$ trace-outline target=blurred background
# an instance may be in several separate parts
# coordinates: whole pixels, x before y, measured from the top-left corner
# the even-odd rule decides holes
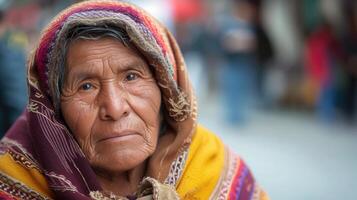
[[[272,199],[283,200],[317,200],[356,199],[357,179],[357,123],[356,110],[357,46],[357,1],[351,0],[154,0],[128,0],[142,7],[165,23],[175,35],[184,55],[199,102],[199,122],[216,133],[248,163],[260,184],[266,189]],[[36,45],[41,29],[49,22],[51,18],[65,7],[75,2],[74,0],[0,0],[0,136],[2,136],[25,107],[27,99],[26,92],[25,66],[27,56]]]

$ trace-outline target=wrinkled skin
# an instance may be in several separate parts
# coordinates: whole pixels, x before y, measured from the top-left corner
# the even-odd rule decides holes
[[[137,173],[144,170],[145,161],[155,150],[158,138],[160,125],[160,116],[161,94],[157,84],[147,63],[137,51],[123,45],[120,41],[110,38],[104,38],[96,40],[87,40],[79,39],[70,44],[67,55],[67,72],[61,98],[61,110],[64,118],[69,128],[75,137],[95,172],[106,179],[112,181],[117,176],[123,176],[129,179],[140,175],[127,173],[138,168]]]

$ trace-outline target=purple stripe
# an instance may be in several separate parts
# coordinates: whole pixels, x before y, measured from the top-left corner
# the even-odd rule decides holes
[[[246,166],[244,165],[243,164],[242,174],[239,178],[238,185],[237,183],[235,190],[237,200],[238,199],[242,199],[240,198],[241,194],[242,186],[243,186],[242,184],[245,178],[248,173],[248,170]]]
[[[253,185],[250,192],[249,199],[252,200],[254,196],[252,195],[254,195],[255,187],[256,187],[254,183]]]
[[[237,197],[237,200],[250,200],[252,196],[252,194],[254,187],[254,181],[253,177],[251,173],[247,167],[245,167],[244,174],[243,178],[242,176],[242,181],[243,183],[240,188],[240,193]]]

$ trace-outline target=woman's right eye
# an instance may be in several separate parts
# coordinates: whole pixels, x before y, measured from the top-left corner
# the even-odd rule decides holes
[[[88,90],[92,89],[93,85],[90,83],[85,83],[81,85],[80,89],[83,90],[87,91]]]

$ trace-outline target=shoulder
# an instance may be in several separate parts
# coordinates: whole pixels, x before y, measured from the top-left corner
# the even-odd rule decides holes
[[[219,137],[212,132],[200,125],[198,126],[189,149],[188,156],[186,161],[185,168],[180,181],[177,186],[177,190],[182,199],[240,199],[244,200],[257,199],[267,199],[264,192],[261,189],[256,182],[250,170],[243,160],[226,146],[224,144]]]

